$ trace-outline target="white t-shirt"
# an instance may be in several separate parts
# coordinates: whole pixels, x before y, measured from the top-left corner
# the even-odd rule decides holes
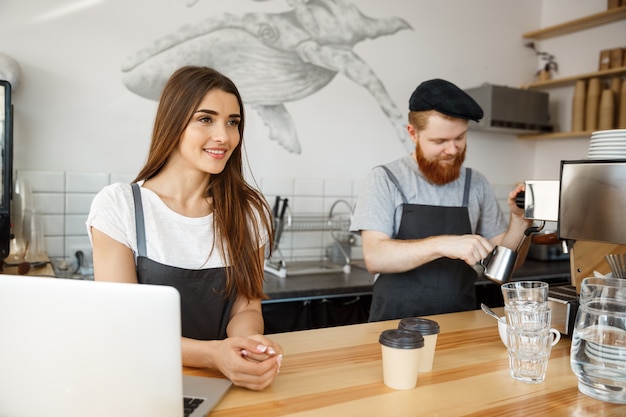
[[[147,258],[163,264],[188,269],[201,269],[223,267],[225,263],[218,250],[213,248],[213,214],[196,218],[183,216],[173,211],[151,190],[140,187],[143,208],[146,238]],[[137,255],[137,241],[135,223],[134,203],[130,184],[116,183],[105,187],[94,198],[86,223],[90,239],[92,238],[91,227],[95,228],[128,247]],[[266,230],[260,240],[263,245],[269,238]]]

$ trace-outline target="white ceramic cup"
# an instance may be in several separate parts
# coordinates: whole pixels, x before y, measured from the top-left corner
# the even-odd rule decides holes
[[[507,317],[503,316],[501,321],[498,321],[498,330],[500,338],[505,347],[508,347],[507,338],[507,330],[506,332],[507,325],[504,323],[502,321],[506,322],[506,318]],[[561,334],[558,330],[554,328],[550,328],[549,330],[552,335],[553,340],[550,346],[555,346],[560,340]]]

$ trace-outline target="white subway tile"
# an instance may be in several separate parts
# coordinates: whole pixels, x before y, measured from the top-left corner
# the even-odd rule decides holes
[[[16,171],[16,177],[23,180],[26,180],[30,186],[32,192],[63,192],[65,183],[64,179],[65,177],[65,173],[61,171],[45,171],[23,170]]]
[[[116,173],[110,175],[110,182],[111,184],[116,183],[130,183],[135,179],[136,175],[137,174],[123,173]]]
[[[48,258],[52,259],[57,258],[62,258],[65,256],[64,251],[64,236],[46,236],[44,239],[46,252],[48,256]]]
[[[362,190],[365,186],[365,181],[363,180],[354,180],[353,182],[352,189],[352,193],[351,195],[356,198],[357,198],[362,191]]]
[[[352,196],[356,198],[357,198],[362,189],[365,187],[365,181],[364,179],[360,179],[358,180],[354,180],[352,186]]]
[[[65,235],[86,235],[87,233],[86,224],[87,214],[67,214],[65,217]]]
[[[338,180],[328,179],[324,181],[324,197],[338,197],[343,198],[352,196],[353,180]]]
[[[293,179],[289,178],[264,178],[262,191],[266,195],[280,195],[281,197],[290,196],[294,195],[294,183]]]
[[[95,196],[95,193],[91,194],[75,193],[67,193],[66,196],[66,214],[85,214],[89,213],[90,208],[92,200]]]
[[[110,174],[106,173],[97,173],[75,172],[67,172],[65,176],[66,185],[65,190],[69,193],[81,192],[96,193],[101,190],[104,186],[108,185],[110,181]]]
[[[294,184],[294,195],[299,197],[300,196],[324,196],[324,180],[320,179],[295,179]]]
[[[289,200],[289,208],[291,209],[291,213],[295,213],[296,215],[309,214],[314,214],[322,216],[324,215],[324,198],[321,196],[317,197],[297,196]]]
[[[336,216],[345,217],[351,215],[354,209],[354,205],[350,196],[338,197],[330,197],[326,196],[324,200],[324,209],[323,211],[329,215]]]
[[[64,227],[64,216],[61,214],[50,214],[46,215],[43,215],[44,227],[44,236],[63,236],[65,228]]]
[[[64,202],[64,194],[60,193],[54,193],[40,192],[38,193],[32,193],[32,200],[34,209],[40,211],[43,215],[50,214],[63,214],[65,209]]]

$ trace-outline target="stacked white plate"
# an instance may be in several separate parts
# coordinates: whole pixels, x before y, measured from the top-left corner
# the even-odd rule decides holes
[[[585,352],[592,361],[598,364],[606,365],[610,364],[622,366],[626,360],[626,332],[619,328],[611,326],[593,325],[585,329],[586,334],[593,335],[595,340],[585,340]]]
[[[613,130],[608,130],[596,131],[592,133],[588,150],[588,159],[626,159],[626,129],[615,129]]]

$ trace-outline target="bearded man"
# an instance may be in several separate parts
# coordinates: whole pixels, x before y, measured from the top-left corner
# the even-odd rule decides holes
[[[408,133],[415,144],[415,151],[395,161],[374,168],[367,177],[355,209],[350,230],[361,234],[365,265],[370,273],[377,274],[368,321],[377,321],[476,309],[475,283],[477,275],[473,266],[488,255],[497,244],[515,250],[532,222],[524,218],[524,211],[515,205],[515,196],[524,189],[523,184],[517,186],[509,195],[510,218],[507,222],[488,181],[480,172],[463,166],[469,120],[479,121],[483,116],[483,110],[469,95],[450,82],[438,78],[421,83],[409,99]]]

